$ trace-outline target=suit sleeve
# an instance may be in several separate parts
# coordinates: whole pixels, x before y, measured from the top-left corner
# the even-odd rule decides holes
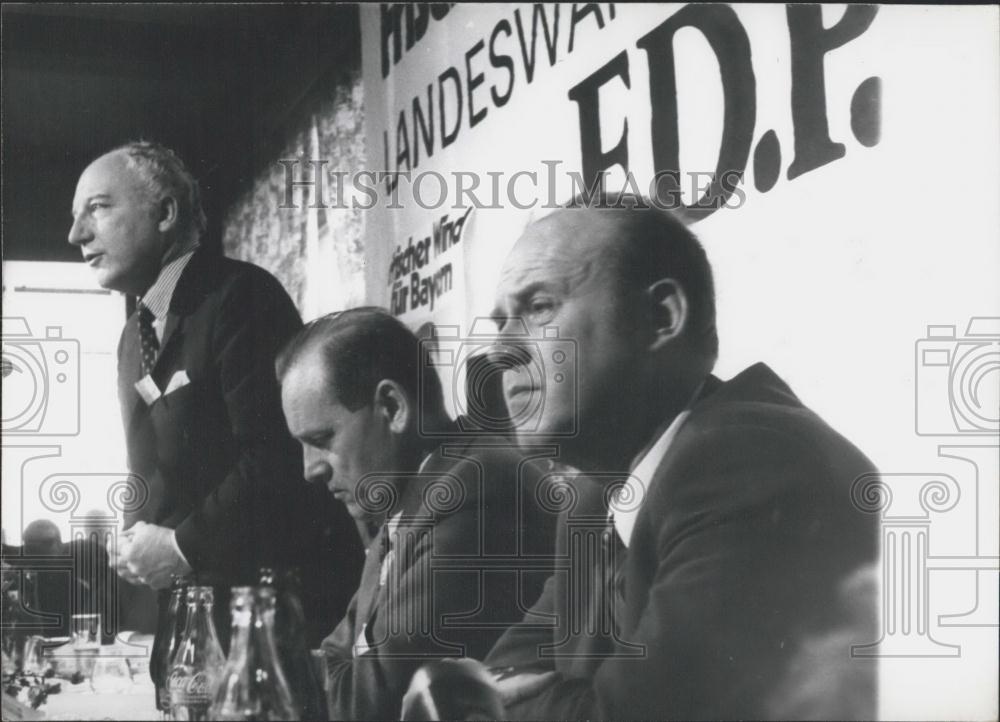
[[[507,629],[490,652],[485,661],[487,667],[513,667],[527,670],[550,671],[555,669],[553,657],[541,657],[538,652],[541,647],[552,643],[552,620],[556,613],[554,601],[555,589],[555,576],[549,576],[540,596],[521,621]]]
[[[843,639],[864,638],[869,609],[852,618],[824,617],[834,606],[838,583],[874,549],[874,528],[848,518],[846,490],[828,482],[829,471],[810,448],[800,445],[793,436],[765,428],[732,427],[712,431],[710,454],[696,443],[680,453],[670,471],[670,496],[657,499],[654,491],[646,501],[656,513],[645,517],[652,523],[636,527],[628,554],[647,547],[656,555],[650,560],[652,581],[627,640],[646,646],[644,658],[609,658],[601,663],[592,679],[564,678],[535,698],[508,711],[512,718],[672,718],[677,719],[766,718],[775,716],[776,693],[790,666],[816,663],[802,644],[812,630],[848,630]],[[827,696],[835,702],[821,714],[852,716],[849,708],[835,706],[856,693],[869,694],[867,710],[874,714],[872,687],[863,679],[857,686]],[[833,650],[846,656],[849,641]]]
[[[176,539],[188,562],[199,572],[206,562],[224,560],[241,567],[242,574],[253,573],[257,563],[274,563],[275,546],[295,539],[291,498],[286,486],[302,480],[301,463],[297,449],[286,431],[280,403],[280,393],[274,372],[274,360],[281,347],[302,325],[296,309],[278,281],[262,270],[243,271],[228,283],[221,296],[211,343],[217,378],[236,449],[236,462],[196,509],[176,527]],[[223,549],[233,550],[228,556],[219,552]]]
[[[327,637],[323,639],[321,646],[328,668],[334,668],[341,663],[352,659],[354,642],[353,635],[357,613],[358,596],[357,592],[351,599],[344,617]]]
[[[442,518],[431,528],[415,530],[414,526],[401,527],[386,577],[385,600],[377,608],[378,619],[373,618],[367,631],[368,651],[353,658],[341,653],[341,661],[328,661],[330,684],[331,715],[335,719],[397,719],[402,699],[414,672],[423,664],[444,656],[484,656],[495,635],[477,644],[478,631],[447,629],[446,616],[474,610],[485,601],[480,598],[480,587],[474,572],[441,570],[437,559],[469,553],[469,541],[477,539],[478,525],[477,515],[470,507]],[[360,619],[355,626],[360,633]]]

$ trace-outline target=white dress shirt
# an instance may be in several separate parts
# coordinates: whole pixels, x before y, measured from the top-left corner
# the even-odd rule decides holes
[[[163,267],[154,283],[141,299],[141,303],[150,310],[154,317],[153,327],[158,340],[162,345],[166,319],[174,292],[179,279],[194,253],[196,248],[186,252]]]
[[[679,413],[647,451],[635,460],[630,473],[624,485],[617,490],[610,504],[609,515],[624,546],[628,548],[636,519],[643,505],[655,472],[664,458],[679,430],[688,417],[695,400],[699,398],[704,384],[698,387],[683,411]]]
[[[153,326],[158,342],[162,345],[166,319],[174,292],[181,275],[198,247],[194,247],[170,262],[162,268],[155,282],[141,299],[141,303],[148,308],[154,317]],[[180,558],[190,567],[176,540],[175,534],[171,532],[171,539],[173,547]]]

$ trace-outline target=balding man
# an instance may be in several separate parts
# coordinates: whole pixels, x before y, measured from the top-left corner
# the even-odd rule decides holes
[[[304,483],[299,452],[285,428],[273,366],[278,349],[302,326],[297,310],[279,282],[263,269],[209,252],[200,244],[206,225],[197,182],[174,152],[156,143],[132,142],[98,158],[81,174],[75,194],[69,242],[78,247],[102,286],[136,298],[136,311],[128,318],[118,347],[119,391],[134,489],[133,508],[126,516],[126,542],[112,552],[112,562],[124,579],[164,591],[174,575],[196,574],[199,583],[217,586],[216,609],[221,635],[228,633],[228,610],[224,595],[232,585],[256,583],[260,566],[302,565],[304,580],[327,583],[320,595],[328,614],[344,610],[349,594],[342,579],[357,579],[362,555],[354,524],[325,492]],[[341,553],[337,562],[318,552],[332,544]]]
[[[501,639],[486,662],[497,669],[511,718],[586,718],[761,719],[793,714],[869,718],[875,715],[875,670],[871,661],[851,659],[850,642],[870,642],[876,612],[872,594],[852,605],[838,603],[856,570],[866,568],[877,556],[877,524],[850,504],[851,483],[874,468],[864,455],[804,406],[768,366],[757,363],[725,383],[711,375],[718,349],[711,268],[694,235],[675,218],[635,199],[621,199],[620,208],[569,206],[529,226],[506,260],[497,294],[495,316],[503,336],[526,325],[532,343],[506,338],[536,358],[505,373],[505,392],[512,415],[530,414],[518,428],[519,439],[558,441],[563,461],[584,472],[572,481],[576,498],[564,513],[557,541],[557,559],[569,558],[568,568],[552,577],[536,607]],[[577,345],[577,364],[571,368],[545,366],[545,328]],[[833,691],[800,690],[795,705],[788,706],[789,680],[812,680],[848,664],[854,668]]]
[[[65,554],[65,549],[58,526],[52,521],[45,519],[31,521],[24,529],[23,536],[24,554],[38,556],[61,556]]]
[[[506,626],[517,621],[525,607],[536,600],[546,575],[537,573],[537,563],[551,556],[555,517],[539,504],[547,497],[531,457],[545,458],[552,450],[539,448],[525,455],[503,437],[463,434],[447,414],[441,384],[417,337],[387,311],[365,307],[321,317],[308,324],[279,356],[276,369],[281,385],[283,404],[290,431],[302,444],[307,479],[327,486],[357,520],[380,530],[369,548],[361,582],[344,618],[324,642],[328,671],[328,696],[331,719],[398,719],[405,686],[419,664],[448,654],[483,658]]]

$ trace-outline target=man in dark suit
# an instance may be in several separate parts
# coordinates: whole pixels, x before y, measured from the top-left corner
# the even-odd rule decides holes
[[[806,407],[767,366],[757,363],[726,383],[711,375],[718,349],[712,276],[705,253],[692,233],[678,220],[633,198],[599,208],[574,204],[530,225],[505,261],[494,314],[506,341],[531,355],[545,374],[535,377],[528,362],[504,374],[505,394],[512,413],[538,408],[519,428],[519,438],[559,440],[562,460],[580,470],[558,527],[556,560],[569,560],[549,580],[536,607],[501,639],[485,662],[494,669],[511,718],[597,718],[758,719],[792,715],[872,718],[877,711],[874,661],[851,659],[850,644],[873,640],[876,610],[873,594],[853,601],[844,598],[877,557],[877,523],[851,504],[851,483],[874,468],[865,456]],[[577,364],[571,368],[547,368],[539,351],[546,326],[577,344]],[[532,344],[509,335],[517,321],[526,325]],[[835,670],[839,685],[808,686]]]
[[[523,453],[501,437],[461,435],[445,410],[441,386],[433,367],[426,366],[419,340],[402,323],[381,309],[356,309],[314,320],[284,350],[276,363],[289,430],[303,445],[307,478],[327,486],[357,520],[380,528],[368,551],[361,582],[345,616],[325,642],[330,713],[333,719],[398,719],[403,693],[415,669],[430,659],[459,656],[484,657],[505,627],[516,622],[537,597],[547,574],[537,572],[537,564],[550,557],[556,517],[538,505],[546,498],[531,457],[542,457],[552,449],[530,449]]]
[[[196,181],[173,151],[154,143],[136,141],[100,157],[83,172],[77,186],[69,242],[79,248],[102,286],[137,298],[137,310],[128,318],[118,347],[119,389],[132,483],[126,503],[125,541],[108,553],[122,578],[161,591],[169,587],[172,575],[194,575],[198,583],[216,586],[217,618],[224,636],[229,629],[225,594],[231,585],[255,583],[260,566],[286,566],[324,558],[328,566],[302,569],[304,579],[327,581],[327,602],[346,604],[337,572],[348,576],[359,568],[361,555],[350,519],[335,519],[340,510],[303,481],[297,447],[286,431],[272,368],[276,352],[302,324],[291,300],[277,279],[258,267],[210,253],[200,245],[206,223]],[[316,551],[334,523],[337,562]]]
[[[29,563],[34,560],[41,562],[35,570],[28,567],[22,577],[22,601],[44,620],[36,619],[42,626],[40,633],[49,637],[68,636],[71,628],[70,619],[72,612],[97,611],[89,609],[73,609],[74,594],[79,598],[80,587],[71,567],[67,547],[62,540],[61,532],[55,523],[46,518],[33,521],[24,527],[22,561]],[[44,568],[51,563],[53,568]]]

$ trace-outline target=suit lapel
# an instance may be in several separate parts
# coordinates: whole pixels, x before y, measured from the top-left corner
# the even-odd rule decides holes
[[[153,376],[160,386],[163,361],[183,339],[184,321],[198,306],[203,297],[210,291],[214,283],[212,276],[212,256],[200,248],[191,258],[181,275],[172,295],[159,352],[153,370]],[[127,433],[143,416],[148,406],[133,386],[141,377],[140,341],[137,314],[133,313],[126,322],[119,360],[120,391],[123,395],[123,408],[127,415],[124,420]]]
[[[360,634],[363,625],[370,622],[375,608],[375,601],[380,591],[379,580],[382,561],[382,553],[387,537],[386,525],[383,524],[378,534],[368,550],[359,590],[355,635]]]
[[[166,356],[169,349],[170,343],[174,338],[183,335],[177,333],[182,325],[184,317],[172,310],[168,312],[164,328],[163,337],[160,343],[160,350],[154,368],[159,365],[161,360]]]
[[[126,326],[123,332],[123,341],[119,361],[120,392],[126,414],[124,421],[125,429],[129,430],[139,416],[145,404],[133,385],[141,379],[141,365],[138,320],[137,314],[133,313],[126,321]]]
[[[391,552],[394,557],[392,564],[402,564],[409,553],[389,545],[388,520],[393,514],[400,513],[401,517],[392,540],[393,544],[398,546],[398,542],[411,538],[413,534],[427,533],[427,525],[433,525],[433,515],[423,502],[423,489],[435,476],[436,466],[442,462],[435,451],[435,457],[424,467],[422,475],[402,481],[403,486],[399,491],[399,501],[389,513],[369,551],[361,586],[363,593],[358,606],[358,634],[365,623],[371,629],[375,623],[381,607],[385,605],[390,594],[398,593],[394,586],[403,574],[404,569],[389,570],[389,578],[382,583],[382,567]]]
[[[156,362],[154,366],[154,372],[160,371],[161,363],[173,353],[173,347],[181,343],[184,337],[184,327],[186,318],[196,310],[201,300],[213,288],[211,257],[204,249],[199,249],[192,257],[179,278],[172,295]]]

